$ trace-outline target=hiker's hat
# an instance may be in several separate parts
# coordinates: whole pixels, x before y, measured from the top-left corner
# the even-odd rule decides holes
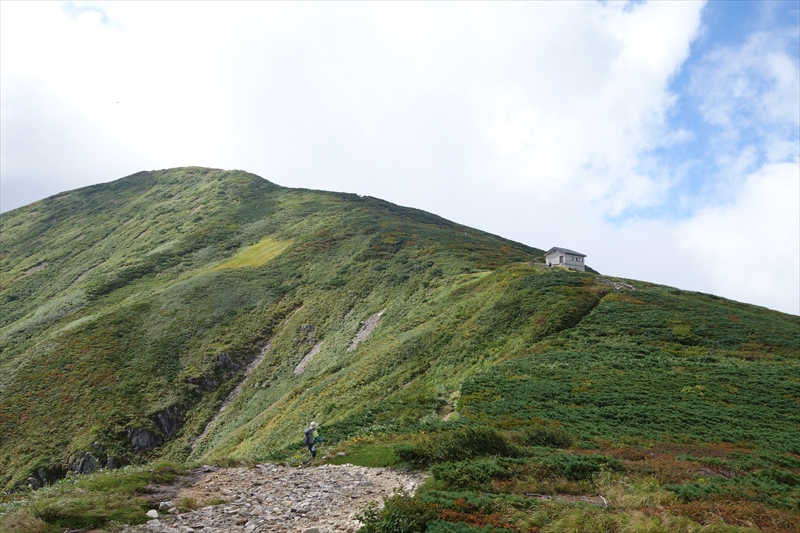
[[[317,427],[317,423],[312,421],[310,425],[311,428],[313,429]]]

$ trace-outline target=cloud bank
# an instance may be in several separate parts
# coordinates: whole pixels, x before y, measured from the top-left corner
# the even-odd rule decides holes
[[[704,3],[541,3],[328,4],[296,3],[140,3],[2,4],[0,181],[3,211],[63,190],[150,169],[189,165],[247,169],[282,185],[358,192],[419,208],[538,247],[565,246],[588,253],[588,264],[603,272],[709,292],[800,314],[800,209],[798,199],[798,65],[791,28],[753,30],[733,44],[710,44],[701,53],[693,48],[704,33]]]

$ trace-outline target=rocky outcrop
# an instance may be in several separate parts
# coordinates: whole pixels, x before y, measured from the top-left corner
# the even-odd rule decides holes
[[[56,465],[45,467],[40,467],[34,470],[27,479],[27,484],[34,490],[50,484],[62,478],[67,474],[63,467]],[[9,475],[5,480],[6,484],[11,478]]]
[[[624,288],[631,290],[635,290],[634,286],[628,283],[609,279],[601,277],[598,277],[596,281],[601,284],[604,284],[613,286],[615,290],[620,290]]]
[[[100,460],[90,453],[85,451],[79,451],[76,455],[71,458],[69,465],[70,471],[76,474],[89,474],[94,472],[100,468]]]
[[[310,344],[314,342],[314,326],[311,324],[305,324],[300,328],[302,332],[306,334],[305,342]]]
[[[268,341],[261,349],[258,355],[245,369],[243,378],[239,384],[234,388],[223,403],[218,412],[211,421],[210,420],[201,434],[192,440],[191,449],[194,450],[196,446],[208,433],[213,426],[219,416],[227,407],[244,389],[251,373],[260,365],[264,358],[271,348],[271,341]],[[220,357],[227,354],[222,353]]]
[[[356,335],[352,340],[350,345],[346,351],[351,352],[355,350],[359,344],[365,340],[378,326],[381,322],[382,316],[386,310],[386,307],[380,311],[370,316],[366,321],[362,321],[359,329]]]
[[[222,469],[214,467],[203,467],[191,486],[179,491],[175,496],[179,498],[191,498],[198,502],[223,499],[228,503],[204,507],[195,511],[179,513],[168,505],[155,505],[168,512],[143,525],[126,527],[125,533],[157,533],[298,532],[315,530],[319,533],[354,532],[361,526],[353,515],[371,501],[379,502],[398,488],[412,494],[424,479],[421,475],[384,468],[368,468],[349,465],[326,465],[318,467],[299,468],[266,464],[251,469],[243,468]]]
[[[215,364],[216,369],[222,372],[222,376],[223,380],[227,380],[235,376],[238,371],[245,367],[244,363],[239,362],[234,359],[226,352],[222,352],[217,356],[217,360]]]
[[[167,440],[174,438],[181,426],[184,420],[184,411],[179,405],[173,405],[159,412],[154,416],[153,420],[156,425],[166,437]]]
[[[131,445],[136,452],[140,452],[149,449],[155,448],[162,445],[164,441],[160,436],[143,428],[136,428],[134,429],[128,429],[127,436],[130,441]]]
[[[294,370],[294,374],[298,375],[302,373],[306,365],[310,362],[312,358],[320,352],[322,344],[322,340],[314,345],[310,351],[306,354],[303,357]]]

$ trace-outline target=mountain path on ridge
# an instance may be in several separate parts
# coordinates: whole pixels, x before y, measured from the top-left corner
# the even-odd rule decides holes
[[[226,502],[182,513],[165,514],[144,524],[124,528],[122,533],[209,533],[240,532],[244,533],[316,531],[320,533],[352,533],[361,526],[353,516],[372,500],[382,505],[382,498],[391,495],[397,488],[412,495],[425,478],[422,473],[404,472],[389,468],[370,468],[351,465],[324,465],[317,467],[294,467],[271,464],[260,464],[253,468],[240,467],[224,468],[205,466],[192,472],[183,480],[188,486],[180,486],[171,494],[170,486],[158,494],[179,500],[189,498],[199,503],[222,500]]]

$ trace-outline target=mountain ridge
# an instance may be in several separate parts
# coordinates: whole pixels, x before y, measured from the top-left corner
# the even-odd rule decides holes
[[[68,473],[166,459],[181,463],[302,459],[301,430],[315,418],[332,445],[361,447],[361,438],[381,441],[380,457],[399,457],[386,450],[429,434],[449,435],[489,425],[515,439],[534,428],[581,453],[615,442],[658,447],[665,443],[731,447],[732,453],[800,454],[800,422],[794,406],[800,401],[800,318],[714,296],[631,280],[545,267],[543,251],[443,219],[437,215],[354,194],[284,188],[247,172],[190,167],[134,174],[113,182],[69,191],[0,215],[0,475],[5,491],[54,482]]]

